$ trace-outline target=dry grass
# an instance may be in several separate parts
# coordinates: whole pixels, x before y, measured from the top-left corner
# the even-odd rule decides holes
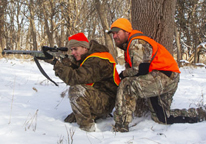
[[[14,83],[13,92],[12,96],[11,109],[10,115],[9,124],[11,123],[11,117],[13,104],[14,95],[14,91],[15,87],[16,78],[15,76]]]
[[[66,126],[65,124],[65,127],[67,132],[68,144],[73,144],[74,141],[73,136],[74,138],[75,130],[72,128],[71,128],[68,130]]]
[[[25,128],[25,132],[28,128],[29,130],[32,126],[32,129],[35,133],[37,126],[37,120],[38,108],[33,116],[30,116],[30,114],[24,124]]]

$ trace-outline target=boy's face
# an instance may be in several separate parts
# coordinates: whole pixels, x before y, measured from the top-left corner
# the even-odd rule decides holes
[[[80,46],[81,47],[71,47],[71,52],[74,57],[76,60],[76,61],[80,61],[81,59],[81,57],[82,55],[87,53],[88,51],[88,49]]]

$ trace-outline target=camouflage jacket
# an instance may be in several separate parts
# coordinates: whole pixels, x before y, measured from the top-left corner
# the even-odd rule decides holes
[[[86,60],[82,66],[80,66],[81,62],[88,56],[93,53],[98,52],[109,52],[108,48],[104,46],[93,40],[91,40],[90,43],[90,47],[88,52],[84,55],[82,55],[82,61],[78,62],[77,61],[78,65],[76,68],[71,67],[70,65],[59,63],[58,66],[54,66],[59,68],[53,69],[55,70],[55,74],[61,79],[68,85],[72,85],[85,84],[94,83],[93,87],[105,93],[114,98],[116,97],[117,86],[114,82],[113,77],[113,64],[106,60],[96,57],[91,57]]]
[[[151,57],[153,50],[152,46],[150,44],[143,40],[139,39],[133,39],[129,47],[129,52],[132,64],[132,68],[130,67],[128,63],[125,63],[126,70],[123,71],[123,75],[124,77],[133,76],[137,75],[137,74],[139,71],[139,67],[140,63],[146,63],[151,61]],[[126,50],[127,46],[126,44],[124,48],[123,48],[125,51],[126,54]]]

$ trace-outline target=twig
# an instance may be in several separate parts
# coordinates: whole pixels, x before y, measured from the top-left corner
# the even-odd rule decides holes
[[[37,123],[37,117],[38,109],[37,109],[33,117],[29,118],[31,119],[27,121],[26,120],[24,124],[26,127],[25,128],[25,132],[28,128],[29,130],[32,125],[34,121],[35,122],[34,126],[33,131],[36,131]]]
[[[62,102],[64,98],[62,98],[60,102],[55,106],[55,109],[57,109],[57,108]]]
[[[73,144],[73,137],[75,133],[75,130],[71,128],[70,127],[69,132],[66,126],[65,124],[65,126],[67,133],[68,140],[68,144]],[[70,142],[70,140],[71,140],[71,141]]]
[[[63,144],[64,136],[60,136],[60,138],[58,142],[56,143],[59,144]]]
[[[12,96],[12,101],[11,106],[10,117],[8,125],[9,124],[11,123],[11,116],[13,104],[14,95],[14,91],[16,79],[16,78],[15,76],[14,83]]]
[[[88,141],[89,139],[90,144],[92,144],[87,134],[87,131],[86,134]]]

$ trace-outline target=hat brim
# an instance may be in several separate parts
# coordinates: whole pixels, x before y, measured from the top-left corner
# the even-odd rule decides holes
[[[114,27],[112,29],[107,32],[109,34],[113,32],[120,32],[118,31],[122,29],[115,27]]]

